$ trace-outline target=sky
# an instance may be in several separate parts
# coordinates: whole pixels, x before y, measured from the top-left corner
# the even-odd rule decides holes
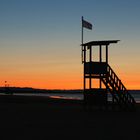
[[[27,87],[51,89],[83,89],[83,66],[81,62],[81,15],[86,20],[93,24],[93,29],[92,31],[84,29],[84,42],[95,40],[122,40],[117,44],[111,45],[109,49],[109,63],[124,84],[129,89],[140,89],[140,36],[140,19],[139,15],[140,11],[140,0],[0,0],[0,86],[4,86],[6,80],[11,86],[22,87]]]

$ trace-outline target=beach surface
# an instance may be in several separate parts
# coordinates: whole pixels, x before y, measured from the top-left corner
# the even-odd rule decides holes
[[[108,110],[110,111],[92,110],[85,110],[82,100],[70,100],[55,98],[26,96],[6,95],[0,95],[0,140],[7,139],[11,139],[15,140],[16,139],[20,140],[31,139],[35,140],[48,139],[76,139],[81,140],[79,139],[91,140],[89,139],[101,140],[105,139],[118,140],[122,139],[125,140],[131,139],[132,140],[136,140],[140,138],[140,106],[138,103],[136,106],[136,111],[114,111]]]

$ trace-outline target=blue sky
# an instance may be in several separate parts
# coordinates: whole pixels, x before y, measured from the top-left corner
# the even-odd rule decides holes
[[[139,11],[140,2],[137,0],[105,0],[107,1],[101,0],[82,0],[84,1],[78,0],[39,0],[1,0],[0,3],[1,29],[8,37],[8,34],[14,37],[28,37],[27,35],[28,33],[30,37],[40,37],[40,34],[44,37],[44,35],[56,33],[60,34],[64,33],[74,35],[73,32],[76,33],[79,31],[78,29],[80,22],[80,18],[82,15],[89,20],[95,25],[95,30],[93,34],[102,32],[102,34],[111,33],[111,37],[113,33],[121,31],[123,34],[123,30],[125,30],[124,34],[128,32],[133,31],[138,32],[137,30],[140,22],[139,17]],[[39,34],[38,36],[35,33]]]
[[[82,68],[80,56],[81,30],[81,16],[84,16],[85,19],[93,24],[93,30],[91,31],[84,29],[84,38],[85,42],[92,40],[101,40],[118,39],[122,41],[113,47],[110,48],[110,62],[120,75],[125,77],[125,69],[129,69],[127,74],[132,75],[132,73],[137,74],[140,78],[140,67],[139,65],[140,59],[139,55],[140,51],[139,43],[140,33],[140,20],[139,16],[140,10],[140,0],[0,0],[0,54],[1,58],[0,63],[0,67],[3,75],[8,75],[12,77],[16,75],[15,71],[21,75],[23,70],[28,73],[33,72],[37,74],[37,70],[45,74],[45,72],[49,74],[55,69],[54,73],[57,75],[57,70],[68,71],[75,71],[76,73],[72,72],[68,74],[74,75],[78,74],[78,70],[80,75],[82,75]],[[2,78],[8,78],[8,76]],[[9,74],[9,70],[11,73]],[[27,76],[25,73],[25,77]]]

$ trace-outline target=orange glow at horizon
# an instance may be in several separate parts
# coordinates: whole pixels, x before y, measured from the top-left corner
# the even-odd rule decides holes
[[[135,89],[139,90],[140,88],[140,81],[139,77],[135,74],[131,74],[129,75],[122,75],[120,79],[121,79],[123,84],[124,84],[127,89],[130,89],[135,90]]]
[[[4,86],[5,82],[6,80],[8,84],[13,87],[28,87],[44,89],[82,89],[83,87],[83,79],[82,75],[71,75],[73,74],[67,75],[63,74],[53,75],[49,74],[45,75],[41,74],[43,75],[36,75],[38,76],[33,75],[27,76],[26,75],[18,77],[12,76],[5,76],[1,78],[1,82],[0,86]]]
[[[1,79],[1,84],[0,86],[4,86],[4,81],[7,81],[10,86],[17,87],[28,87],[44,89],[83,89],[83,76],[81,75],[77,75],[79,76],[71,76],[65,77],[67,76],[59,77],[59,75],[56,79],[56,77],[45,77],[47,78],[39,77],[28,77],[28,79],[22,77],[18,78],[12,78],[9,80]],[[120,78],[127,89],[140,89],[140,79],[136,76],[131,76],[121,75]]]
[[[13,80],[7,81],[10,86],[15,87],[30,87],[34,88],[47,89],[81,89],[83,88],[82,83],[82,79],[76,80],[69,79],[69,81],[64,79],[61,80],[57,79],[58,80],[45,81],[39,80],[41,81],[24,80],[25,81],[20,80],[22,81],[18,80]],[[4,86],[4,79],[3,82],[1,85],[2,86]]]

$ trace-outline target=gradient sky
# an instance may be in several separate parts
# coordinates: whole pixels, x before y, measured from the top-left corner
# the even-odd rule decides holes
[[[58,89],[78,89],[83,87],[83,67],[81,63],[81,52],[80,48],[81,40],[81,16],[84,16],[85,19],[93,24],[93,30],[91,31],[84,29],[84,42],[94,40],[104,40],[117,39],[121,40],[119,43],[111,46],[109,52],[109,63],[128,89],[140,89],[140,15],[140,0],[0,0],[0,86],[4,86],[4,81],[7,81],[12,86]]]

